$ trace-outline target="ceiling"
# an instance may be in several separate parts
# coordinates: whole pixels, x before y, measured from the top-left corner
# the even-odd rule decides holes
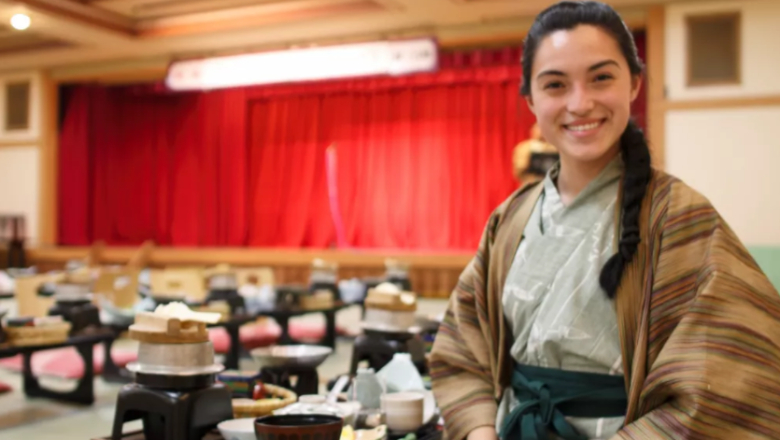
[[[39,50],[69,47],[70,45],[67,41],[31,30],[27,32],[21,32],[17,31],[10,26],[0,25],[0,60],[5,55],[26,51],[30,52]]]
[[[60,77],[108,76],[134,70],[160,71],[171,59],[208,55],[356,41],[423,36],[435,36],[444,45],[470,45],[501,41],[519,41],[534,15],[553,2],[548,0],[13,0],[0,0],[0,23],[8,23],[12,14],[25,13],[31,17],[32,25],[25,32],[0,27],[0,72],[33,68],[52,68]],[[611,0],[629,23],[642,24],[648,0]]]

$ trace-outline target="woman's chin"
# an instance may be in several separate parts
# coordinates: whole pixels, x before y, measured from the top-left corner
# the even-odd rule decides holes
[[[614,157],[615,153],[612,149],[599,146],[589,147],[578,146],[575,148],[569,148],[565,153],[561,153],[562,156],[566,156],[564,160],[569,161],[574,163],[589,164],[602,162],[610,160]]]

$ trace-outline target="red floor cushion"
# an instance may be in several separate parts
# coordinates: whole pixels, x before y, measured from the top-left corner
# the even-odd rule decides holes
[[[82,378],[84,369],[82,360],[74,348],[64,348],[37,352],[32,357],[32,369],[34,374],[38,376],[52,376],[70,379]],[[118,350],[114,349],[111,357],[118,366],[124,366],[137,358],[137,353],[133,350]],[[0,360],[0,367],[15,372],[21,372],[23,367],[23,360],[21,355]],[[102,373],[104,349],[100,345],[95,347],[93,355],[93,365],[96,375]]]
[[[239,336],[242,344],[245,349],[250,350],[254,348],[273,345],[278,339],[281,332],[280,328],[274,324],[247,324],[240,328]],[[213,343],[215,352],[222,354],[227,353],[230,347],[230,341],[229,336],[223,328],[209,329],[210,341]]]
[[[281,329],[274,321],[260,324],[249,324],[245,325],[240,328],[240,339],[243,346],[246,350],[273,345],[277,342],[281,334]],[[306,342],[316,342],[321,340],[325,335],[325,328],[324,324],[318,323],[294,322],[289,324],[289,328],[290,336],[294,339]],[[216,353],[224,354],[228,352],[230,341],[227,332],[222,328],[209,329],[210,339],[213,344]],[[337,334],[346,334],[347,332],[337,326]]]

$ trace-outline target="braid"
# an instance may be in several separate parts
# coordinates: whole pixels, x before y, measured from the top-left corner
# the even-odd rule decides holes
[[[630,121],[620,140],[623,159],[625,166],[625,172],[623,182],[623,193],[621,211],[621,235],[618,245],[618,250],[607,262],[602,269],[600,276],[600,284],[610,299],[614,298],[622,276],[624,268],[632,259],[640,242],[639,218],[642,201],[646,193],[651,174],[650,154],[646,140],[642,131],[634,122]]]

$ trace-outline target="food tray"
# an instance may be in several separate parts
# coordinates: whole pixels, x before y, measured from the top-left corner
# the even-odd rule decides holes
[[[42,326],[4,327],[8,339],[8,343],[14,346],[30,346],[55,344],[64,342],[68,339],[71,325],[68,321],[60,323]]]

